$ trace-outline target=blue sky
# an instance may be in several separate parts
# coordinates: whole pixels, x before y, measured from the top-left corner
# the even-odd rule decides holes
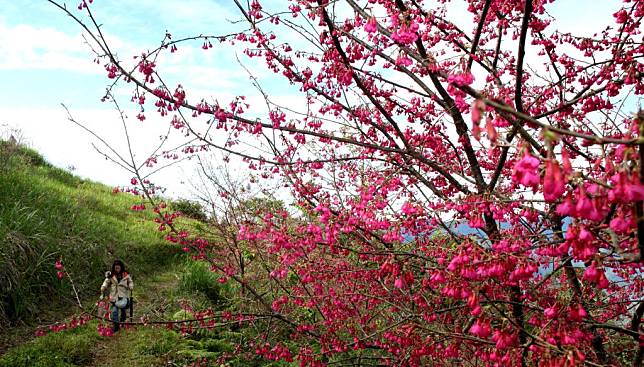
[[[40,151],[52,162],[60,167],[75,166],[77,174],[112,185],[129,183],[129,175],[105,160],[91,148],[92,138],[69,122],[60,104],[65,102],[76,118],[115,143],[117,148],[124,149],[122,136],[112,107],[99,101],[108,82],[102,67],[93,63],[93,57],[88,46],[83,43],[79,26],[58,9],[44,0],[22,0],[1,2],[0,18],[0,130],[16,128],[21,130],[27,142]],[[240,28],[228,21],[240,19],[231,0],[94,0],[93,11],[114,47],[123,59],[157,45],[167,29],[176,37],[200,34],[226,34]],[[233,95],[258,95],[248,81],[248,76],[237,64],[234,49],[222,48],[207,52],[201,51],[197,43],[191,47],[183,46],[167,66],[166,76],[171,84],[181,83],[199,95],[225,101]],[[560,0],[550,10],[562,23],[562,30],[592,34],[593,28],[610,20],[622,2],[615,0],[600,0],[591,2],[580,0]],[[167,122],[149,114],[146,122],[131,121],[133,135],[140,147],[139,158],[157,143],[159,134],[167,129]],[[261,78],[266,77],[266,87],[283,100],[293,97],[295,90],[282,80],[269,78],[263,66],[240,56],[246,66]],[[189,196],[189,189],[181,184],[193,169],[189,164],[160,175],[157,179],[162,185],[173,187],[172,195]],[[65,2],[77,14],[82,15],[76,9],[79,0]],[[129,89],[120,90],[122,103],[126,104]],[[467,13],[458,18],[469,29]],[[272,0],[276,4],[285,4],[286,0]]]

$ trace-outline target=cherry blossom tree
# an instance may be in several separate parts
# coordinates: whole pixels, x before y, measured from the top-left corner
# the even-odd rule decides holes
[[[157,113],[192,141],[177,152],[150,156],[147,163],[205,150],[222,152],[225,161],[243,161],[253,176],[250,185],[261,188],[266,182],[278,182],[298,210],[268,204],[249,209],[241,195],[214,177],[211,188],[221,202],[243,214],[240,220],[216,220],[220,241],[209,241],[177,230],[157,206],[167,239],[184,247],[197,258],[210,260],[215,271],[240,287],[240,315],[252,310],[265,316],[251,322],[266,339],[244,345],[266,360],[296,361],[305,366],[344,365],[423,365],[506,366],[641,365],[644,354],[644,280],[642,276],[644,261],[644,113],[636,109],[644,90],[644,44],[641,31],[644,1],[625,0],[615,8],[611,23],[595,25],[594,36],[561,32],[562,23],[549,12],[555,0],[346,0],[234,1],[244,28],[230,34],[177,38],[165,33],[159,46],[132,57],[118,57],[105,36],[95,4],[82,0],[77,11],[50,0],[83,28],[111,82],[108,92],[117,86],[129,88],[141,121]],[[163,63],[196,44],[208,52],[242,51],[260,100],[241,95],[223,102],[192,96],[186,82],[172,84],[164,77]],[[301,103],[280,103],[254,75],[262,68],[297,91]],[[133,180],[145,195],[148,187],[140,177]],[[464,8],[465,25],[453,9]]]

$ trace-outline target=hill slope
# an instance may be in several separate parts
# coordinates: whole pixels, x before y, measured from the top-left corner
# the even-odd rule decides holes
[[[226,322],[214,329],[195,328],[189,332],[180,324],[172,330],[166,330],[166,322],[195,318],[188,310],[212,310],[222,313],[238,301],[236,288],[219,282],[219,277],[210,270],[210,264],[192,260],[179,249],[163,239],[163,235],[152,220],[152,211],[131,211],[130,206],[141,203],[129,194],[114,194],[108,186],[81,179],[64,170],[52,166],[33,150],[0,141],[0,367],[31,367],[122,366],[220,366],[222,357],[229,366],[285,365],[278,362],[265,361],[253,355],[234,354],[235,344],[254,340],[259,336],[257,330]],[[97,331],[100,321],[93,319],[82,326],[33,338],[36,326],[69,320],[70,315],[79,314],[69,280],[58,281],[54,263],[61,258],[72,277],[88,312],[94,314],[94,305],[104,274],[115,257],[123,258],[135,282],[134,322],[144,317],[148,320],[160,322],[160,326],[127,326],[113,336],[101,336]],[[170,207],[185,213],[175,224],[208,237],[204,216],[187,201],[170,202]]]
[[[9,327],[20,324],[46,321],[48,313],[57,308],[69,308],[72,295],[69,283],[57,280],[54,263],[61,258],[83,297],[95,297],[104,273],[115,257],[122,258],[134,274],[147,274],[174,261],[175,249],[169,246],[150,219],[152,214],[128,210],[132,205],[138,203],[135,197],[125,194],[113,194],[111,188],[101,184],[81,179],[64,170],[51,166],[34,150],[0,141],[0,285],[0,334]]]

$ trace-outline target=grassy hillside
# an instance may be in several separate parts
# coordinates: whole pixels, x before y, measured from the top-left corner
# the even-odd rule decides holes
[[[51,166],[34,150],[0,141],[0,285],[0,333],[8,327],[23,323],[41,322],[53,308],[71,307],[72,294],[68,283],[57,280],[54,262],[62,258],[67,270],[71,273],[78,288],[84,297],[95,297],[104,273],[115,257],[123,258],[135,278],[164,267],[174,260],[176,250],[166,243],[150,218],[151,214],[132,211],[128,208],[137,202],[137,198],[126,194],[113,194],[111,188],[101,184],[81,179],[64,170]]]
[[[132,211],[129,207],[140,202],[129,194],[114,194],[111,187],[81,179],[66,171],[52,166],[35,151],[0,141],[0,367],[66,366],[169,366],[220,366],[219,359],[234,351],[234,344],[255,339],[258,332],[231,324],[211,331],[197,329],[190,333],[173,331],[160,327],[128,327],[111,337],[100,336],[97,332],[98,320],[93,320],[81,327],[34,338],[35,326],[61,321],[78,312],[69,282],[57,280],[54,263],[61,258],[72,277],[86,307],[94,304],[105,272],[115,257],[123,258],[135,282],[135,320],[143,316],[153,320],[174,320],[193,317],[182,308],[225,310],[235,302],[236,291],[225,284],[221,284],[207,263],[191,260],[180,250],[166,242],[152,220],[153,213]],[[172,208],[186,212],[186,218],[180,218],[177,224],[195,233],[204,228],[204,215],[194,203],[185,201],[171,203]],[[253,356],[228,358],[228,366],[281,366],[285,364],[264,361]]]

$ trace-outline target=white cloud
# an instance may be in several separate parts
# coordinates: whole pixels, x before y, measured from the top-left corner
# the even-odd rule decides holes
[[[2,111],[3,121],[2,130],[18,129],[25,142],[45,156],[46,159],[56,166],[63,168],[73,166],[77,175],[112,186],[127,185],[132,175],[94,150],[92,143],[105,152],[110,151],[90,134],[68,120],[66,111],[62,107],[50,109],[6,109]],[[122,128],[121,122],[116,111],[108,109],[71,109],[71,113],[76,120],[95,132],[106,141],[125,159],[129,158],[126,140]],[[137,163],[144,161],[160,142],[159,137],[167,132],[169,120],[153,117],[141,123],[134,117],[135,113],[130,113],[131,118],[126,121]],[[189,160],[176,166],[159,172],[151,178],[155,183],[169,188],[168,195],[173,197],[180,196],[190,196],[190,190],[184,183],[183,170],[189,172],[193,171],[194,163]],[[169,149],[182,139],[174,130],[165,148]],[[145,168],[142,173],[148,173],[155,169]],[[171,161],[159,160],[160,166]]]
[[[90,73],[102,72],[93,61],[91,52],[79,33],[72,35],[61,32],[51,27],[36,27],[26,24],[21,24],[10,26],[0,21],[0,70],[31,70],[35,69],[60,70]]]

